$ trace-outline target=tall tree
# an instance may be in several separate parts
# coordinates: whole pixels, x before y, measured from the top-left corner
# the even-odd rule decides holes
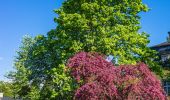
[[[18,51],[17,52],[18,55],[16,57],[14,65],[15,65],[15,71],[9,73],[8,77],[13,80],[14,88],[15,99],[16,98],[35,100],[41,100],[48,99],[53,100],[60,99],[58,100],[68,99],[72,98],[73,94],[71,90],[73,90],[74,86],[72,85],[73,81],[70,76],[69,77],[67,73],[64,73],[64,65],[57,50],[54,48],[56,44],[50,42],[48,38],[42,35],[39,35],[34,38],[27,36],[23,38],[22,43]]]
[[[31,86],[32,82],[30,81],[30,77],[32,73],[31,70],[30,70],[25,66],[28,66],[28,56],[30,55],[28,55],[30,51],[30,48],[32,48],[34,43],[35,43],[35,41],[32,37],[28,36],[25,36],[22,41],[21,45],[18,51],[17,52],[18,55],[15,58],[14,63],[15,61],[14,65],[15,71],[13,71],[8,74],[8,78],[12,79],[13,83],[13,89],[14,93],[13,94],[15,99],[24,99],[24,100],[26,99],[37,100],[37,99],[39,95],[39,91],[38,86]]]
[[[29,76],[29,81],[33,82],[34,84],[31,85],[35,86],[33,85],[38,85],[40,88],[40,98],[38,98],[43,100],[46,99],[54,100],[59,99],[59,100],[68,99],[72,98],[73,93],[72,92],[74,86],[72,85],[73,81],[69,75],[64,71],[65,66],[64,59],[63,59],[61,54],[62,52],[62,50],[56,48],[56,45],[59,45],[59,43],[55,43],[57,42],[49,37],[46,37],[42,35],[40,35],[35,37],[35,41],[36,41],[30,49],[28,54],[27,61],[24,61],[28,64],[24,67],[31,71],[31,73]]]
[[[134,64],[141,61],[147,63],[152,70],[159,73],[161,72],[160,68],[152,60],[155,56],[155,52],[146,46],[149,44],[148,36],[145,32],[139,33],[140,25],[139,19],[140,19],[139,13],[143,11],[145,12],[148,11],[148,7],[142,3],[142,0],[65,0],[62,7],[54,11],[60,16],[57,18],[55,18],[55,21],[58,25],[56,29],[56,33],[52,35],[59,43],[58,48],[62,49],[62,56],[68,57],[74,53],[80,51],[87,51],[85,52],[93,51],[100,52],[107,55],[111,54],[118,57],[119,64]]]

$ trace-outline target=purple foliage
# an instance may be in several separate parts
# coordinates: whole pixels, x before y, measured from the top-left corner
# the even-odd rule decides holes
[[[142,63],[135,65],[123,65],[116,67],[111,63],[106,61],[103,56],[100,55],[96,53],[91,53],[82,52],[78,53],[73,57],[68,60],[68,64],[67,65],[71,70],[71,74],[76,80],[80,85],[80,88],[77,89],[75,95],[74,99],[79,100],[166,100],[167,98],[165,95],[165,93],[162,88],[160,82],[144,63]]]

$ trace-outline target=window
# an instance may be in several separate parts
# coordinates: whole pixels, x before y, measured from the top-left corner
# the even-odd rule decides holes
[[[170,55],[163,55],[162,54],[161,59],[163,62],[170,58]]]
[[[170,95],[170,81],[165,81],[163,82],[164,84],[163,83],[164,90],[165,91],[167,95]]]
[[[170,46],[166,47],[160,48],[157,50],[160,52],[161,51],[165,51],[170,50]]]

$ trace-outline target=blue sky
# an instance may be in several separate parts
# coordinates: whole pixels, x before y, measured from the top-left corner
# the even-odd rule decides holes
[[[16,50],[18,50],[22,37],[27,34],[34,36],[38,34],[46,34],[49,30],[55,28],[57,24],[53,22],[53,18],[57,16],[56,15],[53,11],[55,9],[59,8],[61,5],[62,0],[1,0],[0,3],[0,80],[6,80],[4,76],[8,71],[12,70],[12,66],[14,57],[16,54]],[[149,46],[157,44],[166,41],[167,33],[170,29],[170,1],[168,0],[155,0],[157,1],[149,0],[144,0],[143,2],[147,4],[151,9],[149,12],[145,13],[141,13],[141,23],[142,29],[139,31],[144,31],[150,34],[150,38],[151,42]]]
[[[149,46],[150,46],[166,41],[166,37],[168,36],[168,33],[166,32],[170,31],[170,5],[169,7],[170,3],[170,0],[143,0],[144,3],[148,5],[151,10],[150,11],[146,13],[142,13],[141,24],[142,28],[141,31],[144,31],[148,33],[149,35],[150,33],[150,42]]]

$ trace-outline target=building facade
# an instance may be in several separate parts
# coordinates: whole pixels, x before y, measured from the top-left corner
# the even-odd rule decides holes
[[[162,65],[163,69],[165,69],[170,72],[170,32],[168,32],[169,37],[168,35],[167,40],[167,41],[151,47],[151,49],[156,50],[158,53],[160,60],[160,61]],[[165,78],[165,79],[162,80],[162,84],[164,89],[168,96],[169,94],[170,96],[170,81],[169,80]]]

